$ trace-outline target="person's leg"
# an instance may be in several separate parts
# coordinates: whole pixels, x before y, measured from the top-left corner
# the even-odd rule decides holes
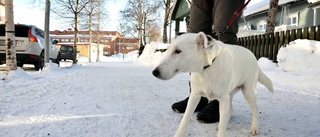
[[[214,32],[220,32],[224,29],[228,22],[232,17],[233,16],[235,11],[239,9],[244,3],[245,0],[214,0],[214,4],[212,14],[213,21],[214,27]],[[242,13],[239,13],[239,15],[237,17],[225,32],[225,33],[220,35],[219,40],[221,41],[228,44],[236,44],[237,42],[237,35],[236,35],[238,31],[238,20],[239,20]]]
[[[192,33],[197,33],[202,31],[203,32],[206,34],[211,34],[212,32],[212,16],[213,0],[193,0],[190,9],[190,22],[189,26],[191,34]]]
[[[212,15],[213,1],[211,0],[193,0],[190,8],[189,31],[192,33],[197,33],[202,31],[203,32],[207,34],[211,34],[212,32]],[[179,113],[184,113],[186,108],[189,97],[187,97],[187,98],[181,101],[179,101],[173,104],[172,107],[173,110]],[[201,99],[195,111],[200,111],[208,104],[208,100],[205,97],[201,97]],[[189,88],[190,86],[190,81],[189,83]]]
[[[244,0],[212,0],[214,1],[214,5],[212,11],[212,15],[214,27],[214,32],[218,33],[222,31],[227,24],[227,23],[232,17],[235,11],[239,9],[244,3]],[[197,120],[204,123],[214,123],[219,121],[219,102],[216,100],[212,101],[210,101],[210,103],[201,111],[197,114]],[[219,40],[220,40],[225,43],[230,44],[236,44],[237,42],[237,37],[236,33],[238,32],[238,20],[241,15],[240,13],[239,15],[229,27],[225,32],[225,33],[220,35]]]
[[[175,112],[180,113],[184,113],[186,109],[189,98],[188,96],[186,99],[179,101],[173,104],[172,103],[172,108]],[[201,111],[202,110],[207,106],[208,102],[209,102],[207,98],[203,97],[202,96],[198,105],[195,110],[195,112]],[[190,91],[191,93],[191,85],[189,80],[189,85]]]

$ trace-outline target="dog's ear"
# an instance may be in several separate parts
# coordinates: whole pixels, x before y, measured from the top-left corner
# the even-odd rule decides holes
[[[197,43],[198,46],[202,46],[203,48],[207,48],[213,46],[209,43],[211,43],[213,39],[211,36],[204,34],[206,33],[200,32],[199,32],[196,37],[195,39]]]

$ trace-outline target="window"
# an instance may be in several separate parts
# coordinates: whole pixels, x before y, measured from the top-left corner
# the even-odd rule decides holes
[[[41,30],[37,28],[35,28],[35,34],[43,38],[44,38],[44,31]]]
[[[290,14],[288,18],[288,25],[294,26],[298,26],[299,24],[298,25],[299,19],[299,13],[293,13],[295,14]]]
[[[257,25],[258,28],[257,29],[261,31],[265,31],[267,26],[267,22],[265,21],[260,21]]]

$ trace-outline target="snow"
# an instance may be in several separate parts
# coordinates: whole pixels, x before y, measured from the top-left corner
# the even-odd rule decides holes
[[[269,9],[269,6],[270,0],[252,0],[254,1],[250,1],[247,8],[245,9],[244,10],[243,15],[246,16],[256,13]],[[278,6],[279,5],[283,5],[288,3],[298,1],[296,0],[279,0]]]
[[[189,74],[180,74],[167,81],[162,81],[153,77],[151,73],[155,66],[161,59],[163,53],[154,52],[160,43],[153,43],[146,46],[144,53],[137,59],[136,52],[125,55],[119,55],[112,57],[103,57],[100,62],[88,63],[86,58],[80,58],[79,64],[73,65],[69,62],[61,62],[62,67],[49,63],[43,71],[35,71],[31,69],[19,68],[5,76],[3,66],[0,66],[0,111],[0,137],[16,137],[20,136],[29,137],[94,137],[162,137],[173,136],[183,115],[171,111],[171,104],[187,97],[189,93],[188,80]],[[320,111],[319,107],[320,101],[320,71],[319,67],[320,63],[320,42],[307,40],[297,40],[281,48],[278,55],[280,63],[276,64],[265,58],[260,58],[258,62],[260,67],[273,82],[275,90],[273,94],[260,84],[258,86],[257,102],[260,109],[259,121],[260,125],[260,134],[256,137],[305,137],[320,137]],[[251,124],[251,112],[241,93],[237,93],[233,99],[234,111],[227,130],[229,137],[239,137],[248,136]],[[216,136],[217,123],[211,124],[203,124],[196,121],[196,112],[190,121],[186,136],[197,137]]]

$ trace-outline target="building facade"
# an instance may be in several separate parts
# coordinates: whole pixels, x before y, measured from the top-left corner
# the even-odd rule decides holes
[[[320,22],[320,11],[317,7],[313,6],[316,3],[310,3],[309,1],[305,0],[281,0],[283,1],[279,1],[278,9],[276,19],[276,31],[277,29],[277,25],[279,29],[280,27],[279,26],[286,26],[288,29],[293,28],[300,28],[314,26],[319,24]],[[265,31],[267,26],[267,22],[269,5],[269,1],[263,1],[263,2],[253,5],[244,11],[243,15],[242,20],[239,21],[239,30],[250,30]]]
[[[93,31],[92,34],[92,39],[91,43],[99,44],[103,45],[103,55],[109,56],[120,53],[124,53],[125,54],[131,51],[137,50],[139,49],[138,40],[133,38],[123,38],[122,34],[120,32],[114,31]],[[67,30],[59,31],[60,30],[50,31],[50,37],[59,41],[58,45],[60,43],[73,45],[74,41],[74,32],[71,28]],[[78,45],[83,45],[83,43],[89,43],[89,31],[78,31],[76,42],[80,44]]]

